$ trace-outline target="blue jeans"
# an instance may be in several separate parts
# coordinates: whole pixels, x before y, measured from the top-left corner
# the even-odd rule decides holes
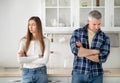
[[[48,83],[48,77],[46,71],[46,66],[42,66],[44,67],[34,68],[35,69],[23,68],[22,71],[22,83]]]
[[[103,83],[103,74],[96,76],[92,77],[88,75],[80,74],[79,72],[75,71],[73,71],[72,74],[72,83]]]

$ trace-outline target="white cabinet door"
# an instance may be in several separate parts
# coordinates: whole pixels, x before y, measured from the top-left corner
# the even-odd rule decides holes
[[[120,22],[119,24],[120,20],[120,15],[119,17],[120,13],[120,0],[105,0],[106,4],[106,12],[105,16],[106,18],[105,25],[109,32],[110,31],[118,31],[119,33],[120,29]]]
[[[111,20],[110,18],[111,22],[111,27],[115,29],[116,28],[120,28],[120,0],[110,0],[111,4],[110,2],[110,16]]]
[[[73,28],[73,17],[72,19],[73,15],[72,16],[73,9],[72,11],[73,5],[73,0],[42,0],[42,6],[43,10],[42,8],[43,12],[42,10],[43,24],[44,30],[47,34],[48,31],[48,33],[53,32],[61,32],[67,30],[69,29],[67,28]]]
[[[55,76],[47,78],[49,79],[49,83],[70,83],[67,81],[69,81],[68,77],[62,77],[64,76],[60,77],[56,77]]]
[[[104,79],[103,83],[120,83],[120,77],[104,77]]]
[[[0,83],[21,83],[21,77],[0,77]]]

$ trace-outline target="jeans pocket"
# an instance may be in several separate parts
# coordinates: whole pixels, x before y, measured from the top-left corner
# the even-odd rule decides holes
[[[40,73],[41,74],[46,74],[47,73],[46,68],[44,65],[42,68],[41,66]]]

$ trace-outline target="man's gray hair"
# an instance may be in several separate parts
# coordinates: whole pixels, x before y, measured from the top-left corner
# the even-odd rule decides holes
[[[97,10],[93,10],[89,12],[88,16],[88,20],[97,19],[98,19],[98,20],[102,18],[102,14],[98,11]]]

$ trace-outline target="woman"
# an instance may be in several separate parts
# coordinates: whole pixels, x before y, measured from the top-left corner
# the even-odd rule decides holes
[[[39,17],[34,17],[36,16],[32,17],[28,20],[28,25],[27,36],[22,38],[20,42],[20,44],[18,52],[18,62],[23,65],[22,72],[22,83],[48,83],[48,79],[46,71],[46,64],[48,61],[49,55],[50,43],[48,39],[43,36],[42,30],[42,26],[41,21]]]

